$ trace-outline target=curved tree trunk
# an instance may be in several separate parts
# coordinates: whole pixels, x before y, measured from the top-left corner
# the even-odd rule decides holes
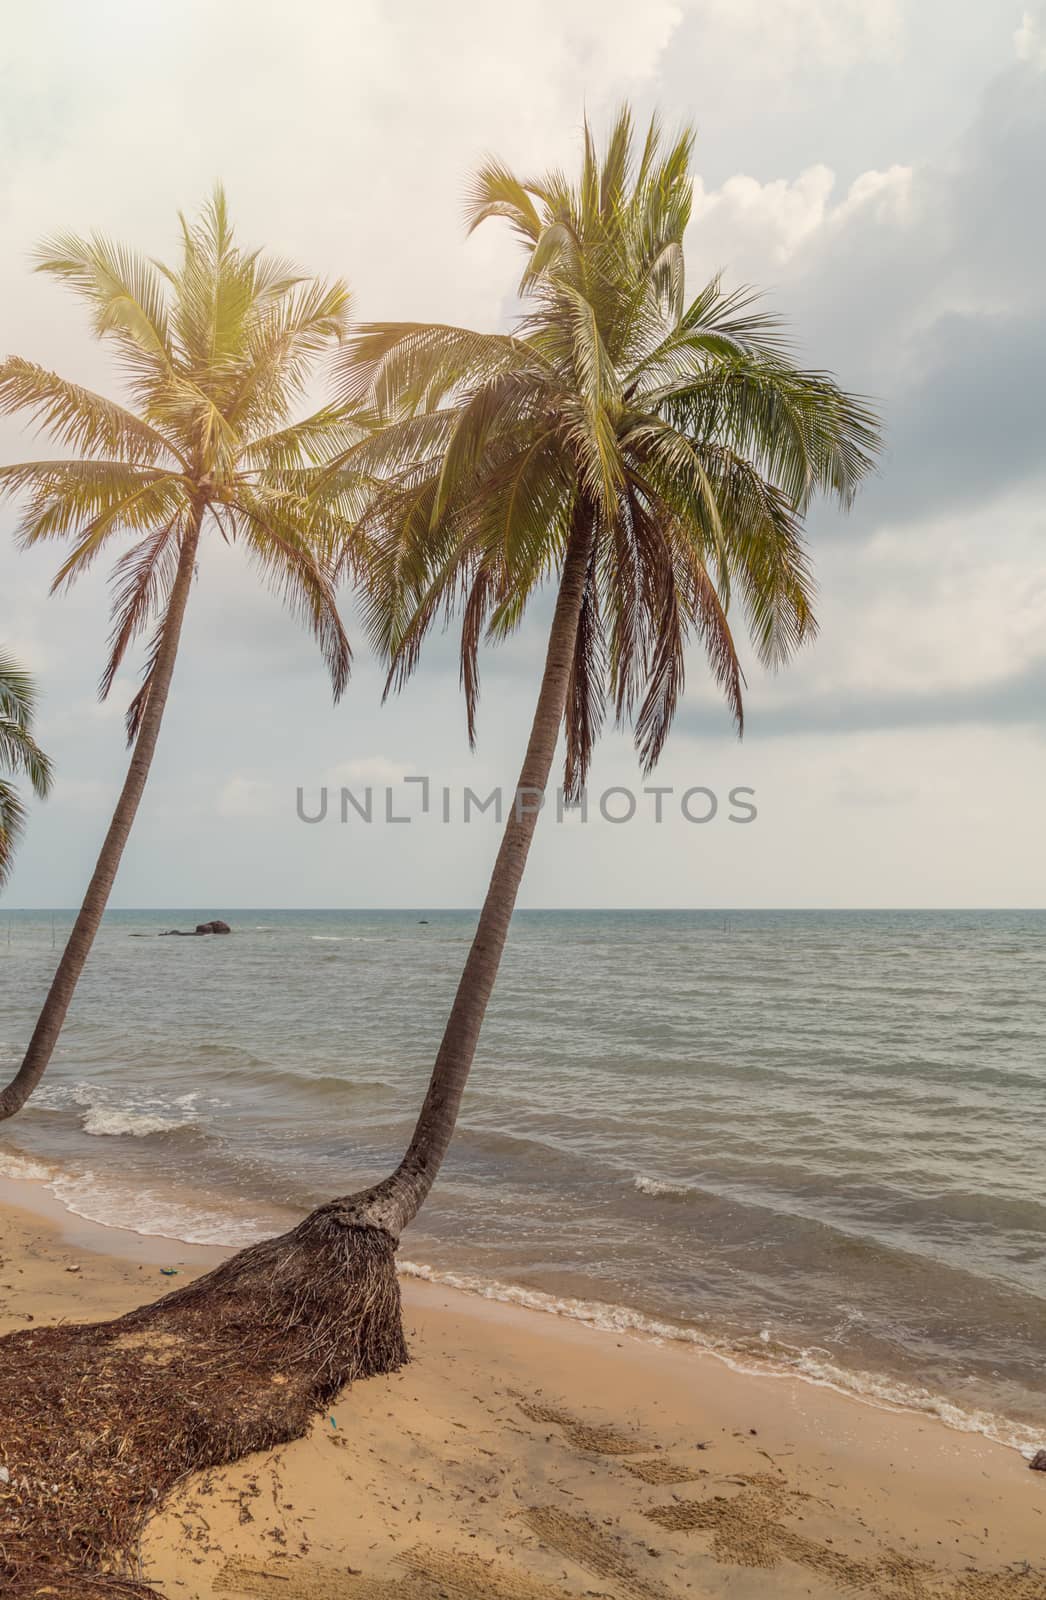
[[[591,513],[582,501],[578,506],[564,561],[538,700],[517,788],[476,930],[437,1055],[428,1089],[408,1150],[394,1174],[373,1189],[338,1203],[345,1219],[384,1229],[395,1238],[416,1215],[431,1189],[448,1148],[502,956],[518,892],[550,774],[566,705],[581,611],[588,578],[594,531]]]
[[[172,678],[193,572],[203,512],[198,508],[184,538],[145,707],[124,784],[92,876],[20,1068],[0,1095],[0,1122],[18,1113],[38,1084],[50,1060],[80,976],[98,930],[149,775]]]
[[[568,543],[536,713],[511,813],[411,1144],[398,1169],[379,1186],[320,1206],[289,1232],[244,1249],[202,1277],[113,1323],[12,1334],[2,1340],[5,1382],[0,1388],[0,1429],[19,1437],[33,1495],[0,1559],[14,1575],[18,1597],[40,1593],[40,1583],[69,1598],[96,1591],[84,1582],[134,1547],[143,1511],[184,1477],[187,1467],[215,1466],[301,1435],[313,1417],[346,1382],[396,1370],[407,1361],[395,1264],[397,1238],[428,1195],[451,1140],[536,824],[538,801],[548,783],[566,703],[593,542],[592,520],[582,507]],[[163,1335],[169,1340],[170,1359],[143,1367],[136,1343]],[[75,1406],[69,1400],[71,1370],[80,1373]]]

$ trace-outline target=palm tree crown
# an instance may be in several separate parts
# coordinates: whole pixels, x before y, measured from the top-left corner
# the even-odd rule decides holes
[[[566,714],[568,792],[580,788],[608,702],[631,725],[645,769],[657,762],[683,687],[687,639],[697,636],[741,730],[743,676],[728,610],[736,593],[760,660],[777,667],[814,631],[813,584],[800,521],[815,490],[828,490],[848,502],[878,448],[877,420],[868,406],[843,392],[830,376],[795,365],[776,319],[757,308],[752,293],[725,293],[717,277],[687,299],[682,244],[691,213],[690,131],[666,144],[655,119],[637,153],[629,111],[623,110],[600,157],[587,124],[581,181],[571,184],[560,172],[525,182],[493,160],[480,169],[468,202],[470,229],[491,217],[507,218],[527,257],[520,288],[525,306],[511,334],[488,334],[421,324],[371,324],[355,331],[341,359],[346,399],[369,397],[395,420],[347,456],[371,498],[362,519],[374,545],[368,613],[371,632],[392,663],[391,683],[407,676],[432,620],[462,602],[461,671],[474,736],[479,642],[517,627],[535,587],[560,570],[573,530],[586,529],[588,567]]]
[[[716,280],[687,300],[682,243],[691,211],[690,133],[666,145],[654,120],[637,155],[630,115],[624,110],[601,157],[586,126],[581,179],[573,185],[559,172],[526,183],[492,160],[479,172],[469,203],[469,225],[506,217],[524,248],[523,310],[512,334],[487,334],[417,323],[372,325],[355,330],[340,358],[345,405],[369,405],[383,422],[328,469],[330,488],[355,502],[368,553],[364,590],[368,629],[390,663],[389,688],[410,674],[429,626],[462,603],[461,674],[474,735],[479,642],[514,629],[541,580],[555,578],[556,593],[540,687],[512,807],[411,1142],[395,1173],[350,1205],[353,1215],[397,1235],[426,1200],[451,1140],[505,943],[561,731],[566,727],[566,792],[578,797],[608,704],[631,723],[645,769],[658,760],[682,691],[687,639],[696,634],[741,730],[743,677],[728,612],[736,592],[760,659],[779,665],[813,631],[812,584],[801,520],[815,489],[849,499],[873,460],[878,438],[874,414],[823,373],[804,371],[789,359],[778,325],[745,295],[725,295]]]
[[[345,686],[351,657],[322,555],[332,516],[308,498],[309,470],[354,438],[338,413],[327,407],[296,423],[289,420],[319,358],[345,331],[350,306],[347,287],[303,276],[285,261],[242,250],[236,243],[220,187],[195,223],[181,218],[181,261],[171,269],[102,238],[62,236],[47,241],[36,254],[36,268],[64,282],[89,304],[95,333],[115,348],[130,403],[125,407],[17,356],[0,363],[0,412],[25,411],[72,459],[39,460],[0,467],[0,492],[24,496],[18,535],[24,546],[55,538],[72,538],[72,548],[56,574],[55,589],[75,579],[122,535],[134,540],[114,566],[113,630],[100,692],[107,694],[130,643],[166,609],[186,532],[209,518],[225,539],[239,542],[318,638],[337,696]],[[129,712],[128,731],[134,737],[148,690],[151,655],[143,688]]]
[[[31,731],[36,705],[36,694],[32,681],[5,652],[0,651],[0,772],[26,778],[37,796],[44,799],[50,789],[52,777],[50,761],[37,744]],[[0,776],[0,888],[6,883],[11,870],[14,847],[23,829],[26,815],[24,805],[14,784],[5,776]]]

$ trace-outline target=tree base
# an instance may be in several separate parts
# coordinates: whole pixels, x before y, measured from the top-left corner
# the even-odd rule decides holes
[[[0,1458],[10,1477],[0,1488],[0,1587],[7,1600],[25,1600],[41,1592],[85,1600],[154,1594],[133,1577],[133,1555],[145,1518],[185,1474],[299,1437],[328,1400],[352,1380],[397,1370],[407,1362],[392,1235],[362,1223],[350,1200],[321,1208],[288,1233],[245,1250],[186,1287],[109,1323],[49,1327],[8,1334],[0,1343]]]

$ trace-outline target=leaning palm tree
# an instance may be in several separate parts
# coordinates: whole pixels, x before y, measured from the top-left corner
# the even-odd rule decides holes
[[[345,405],[381,408],[388,424],[342,453],[327,480],[366,549],[368,625],[390,661],[392,686],[409,675],[431,622],[463,604],[462,667],[471,728],[475,726],[478,642],[514,628],[541,582],[556,587],[546,660],[519,787],[416,1130],[397,1172],[371,1189],[329,1202],[282,1236],[251,1246],[200,1279],[114,1323],[10,1334],[3,1341],[0,1436],[19,1440],[21,1484],[0,1566],[19,1599],[46,1588],[69,1597],[85,1593],[85,1578],[135,1546],[143,1514],[192,1466],[215,1464],[301,1433],[318,1407],[347,1380],[393,1369],[406,1359],[394,1262],[397,1238],[427,1196],[451,1138],[559,738],[566,731],[566,789],[578,794],[607,704],[633,726],[644,766],[657,761],[682,690],[688,637],[697,637],[740,728],[743,679],[729,613],[733,594],[761,660],[780,664],[813,632],[810,567],[802,536],[802,515],[818,489],[849,500],[876,452],[875,418],[827,377],[790,362],[778,328],[743,297],[725,296],[716,283],[685,299],[682,244],[690,206],[688,134],[663,148],[654,126],[634,163],[629,119],[621,117],[600,160],[588,135],[580,183],[559,176],[525,184],[492,162],[479,174],[470,220],[506,216],[524,246],[527,308],[511,336],[402,323],[359,330],[345,357]],[[141,1345],[163,1338],[164,1362],[142,1364]]]
[[[470,740],[475,737],[479,641],[501,639],[518,625],[543,582],[556,590],[544,669],[516,795],[411,1144],[397,1170],[353,1208],[397,1237],[427,1197],[451,1140],[561,733],[565,735],[565,793],[578,799],[608,706],[632,728],[643,770],[649,772],[662,752],[684,684],[689,639],[698,641],[739,734],[743,725],[743,674],[732,616],[739,611],[758,661],[777,669],[814,633],[813,584],[802,519],[818,490],[849,503],[878,450],[875,413],[825,374],[795,364],[780,325],[748,292],[726,294],[716,277],[687,299],[682,243],[691,212],[690,130],[666,144],[654,119],[638,152],[626,109],[600,157],[587,124],[581,179],[572,184],[559,172],[524,182],[493,160],[479,171],[469,203],[470,229],[493,217],[506,219],[524,249],[523,310],[512,333],[484,334],[447,326],[384,324],[357,328],[339,358],[347,403],[369,402],[391,418],[386,429],[351,450],[341,466],[370,488],[358,525],[370,542],[367,619],[374,641],[391,662],[388,688],[404,684],[432,622],[462,607],[461,668]]]
[[[51,763],[35,741],[32,728],[36,705],[36,693],[32,680],[5,652],[0,651],[0,771],[27,779],[38,798],[47,797],[52,779]],[[14,784],[8,778],[0,777],[0,888],[6,883],[12,869],[14,848],[23,830],[26,816],[24,804]]]
[[[195,223],[181,219],[181,257],[176,267],[159,265],[103,238],[56,237],[37,251],[36,268],[71,287],[90,307],[94,332],[113,347],[126,383],[127,405],[118,404],[18,356],[0,363],[0,412],[26,412],[67,456],[0,467],[0,492],[24,497],[18,536],[25,547],[59,538],[73,541],[52,588],[67,586],[122,541],[125,546],[114,566],[112,630],[100,690],[106,696],[133,640],[152,627],[142,684],[127,713],[130,765],[92,876],[19,1071],[0,1095],[0,1121],[20,1110],[47,1067],[106,906],[153,761],[202,538],[211,531],[240,546],[317,637],[337,699],[347,682],[350,658],[327,558],[335,515],[329,496],[323,508],[309,499],[309,472],[357,436],[332,407],[290,420],[320,357],[345,335],[350,300],[345,284],[306,277],[282,260],[242,250],[235,241],[220,187]]]

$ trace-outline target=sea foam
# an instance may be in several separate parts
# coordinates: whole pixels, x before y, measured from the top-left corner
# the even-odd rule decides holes
[[[792,1350],[779,1346],[765,1352],[742,1351],[700,1329],[653,1318],[632,1308],[595,1301],[591,1302],[402,1260],[396,1265],[401,1277],[413,1278],[492,1301],[577,1321],[600,1331],[634,1336],[658,1343],[678,1343],[692,1346],[740,1373],[776,1379],[797,1379],[838,1393],[879,1409],[930,1415],[956,1431],[978,1434],[1030,1458],[1041,1445],[1041,1436],[1032,1428],[983,1410],[965,1410],[948,1399],[919,1387],[871,1373],[844,1369],[813,1350]],[[765,1350],[770,1338],[765,1329],[759,1336]]]
[[[650,1197],[661,1198],[667,1197],[678,1198],[686,1198],[698,1195],[698,1190],[690,1185],[658,1179],[637,1173],[633,1180],[633,1185],[636,1190]]]

